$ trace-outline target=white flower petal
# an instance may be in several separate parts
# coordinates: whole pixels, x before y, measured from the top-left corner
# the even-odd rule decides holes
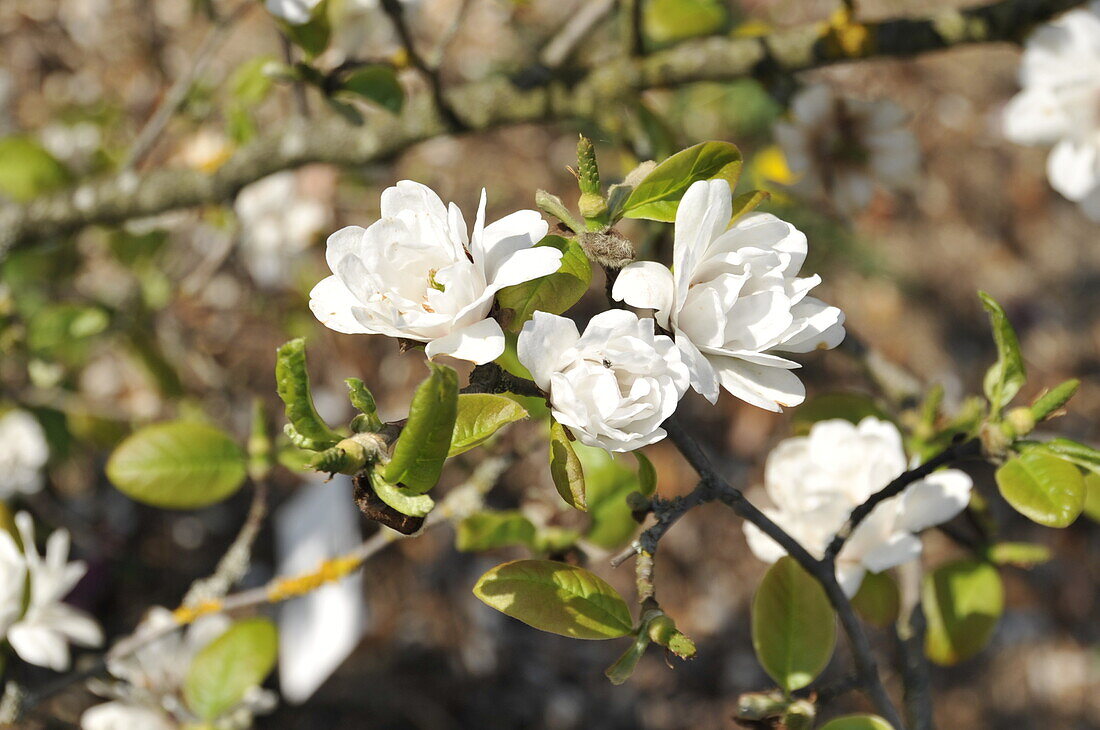
[[[581,336],[572,320],[536,310],[532,319],[525,324],[519,336],[517,346],[517,354],[520,361],[530,372],[535,383],[543,390],[549,390],[551,377],[557,370],[563,353],[576,344]]]
[[[1091,143],[1081,142],[1071,139],[1064,139],[1055,146],[1048,158],[1047,173],[1052,186],[1060,193],[1072,201],[1079,201],[1095,190],[1100,184],[1100,147]]]
[[[672,272],[666,267],[656,262],[638,261],[628,265],[621,270],[612,289],[612,295],[615,300],[624,302],[630,306],[641,309],[656,310],[658,321],[667,328],[674,297],[674,280]]]
[[[952,469],[938,471],[909,486],[901,496],[902,508],[898,524],[899,528],[915,533],[932,526],[946,522],[958,515],[968,504],[973,480],[963,471]]]
[[[482,364],[493,361],[505,351],[505,340],[503,332],[496,320],[488,318],[464,328],[455,330],[443,337],[433,340],[426,345],[426,353],[429,359],[444,355],[478,364]]]
[[[751,404],[770,411],[780,411],[782,406],[793,407],[805,400],[805,388],[800,379],[789,370],[762,366],[728,357],[713,356],[709,358],[717,373],[722,387],[735,396]]]
[[[161,712],[145,706],[121,701],[111,701],[91,707],[82,714],[80,720],[81,730],[176,730],[177,725]]]

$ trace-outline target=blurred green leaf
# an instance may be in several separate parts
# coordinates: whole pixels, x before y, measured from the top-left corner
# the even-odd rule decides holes
[[[633,453],[638,463],[638,472],[639,490],[643,495],[648,497],[654,494],[657,487],[657,475],[655,467],[649,459],[639,450],[635,450]]]
[[[753,648],[765,671],[788,693],[808,685],[824,670],[832,655],[836,640],[835,613],[821,585],[802,569],[792,557],[784,556],[771,567],[759,586],[753,599],[751,615]]]
[[[734,198],[732,205],[732,209],[731,222],[735,221],[741,217],[753,211],[770,197],[770,192],[761,190],[754,190],[745,193]]]
[[[605,450],[574,442],[574,448],[582,466],[585,480],[587,508],[591,521],[586,538],[592,543],[609,550],[618,548],[629,542],[637,531],[638,526],[626,497],[631,493],[642,490],[638,472]]]
[[[814,423],[825,420],[841,419],[857,424],[865,418],[871,416],[884,420],[891,420],[889,416],[878,404],[874,398],[866,394],[851,392],[822,393],[812,398],[793,410],[792,431],[798,435],[806,435]]]
[[[278,349],[275,374],[278,394],[285,406],[285,413],[294,434],[288,433],[298,446],[319,452],[334,445],[342,438],[325,423],[315,409],[312,399],[305,355],[305,340],[300,338],[288,342]]]
[[[900,597],[898,586],[893,577],[888,572],[876,573],[866,573],[858,591],[852,600],[852,605],[864,620],[880,628],[889,627],[896,621],[899,613]]]
[[[1026,372],[1016,334],[1003,309],[990,295],[984,292],[977,293],[989,315],[999,360],[986,372],[984,390],[992,408],[991,418],[997,418],[1001,409],[1011,401],[1026,381]]]
[[[1033,403],[1031,407],[1031,414],[1037,423],[1056,415],[1074,395],[1080,386],[1080,381],[1076,379],[1070,379],[1041,394]]]
[[[471,515],[460,522],[456,531],[456,549],[468,552],[483,551],[498,548],[519,545],[530,547],[534,545],[536,533],[535,526],[519,511],[501,511],[485,510]]]
[[[833,719],[820,728],[823,730],[894,730],[892,726],[885,720],[879,716],[867,714],[853,714]]]
[[[398,79],[396,70],[392,66],[380,64],[355,69],[344,78],[339,88],[340,92],[363,98],[376,104],[396,114],[400,112],[403,106],[405,97],[404,91]]]
[[[576,304],[588,289],[591,281],[591,263],[576,239],[566,239],[559,236],[546,236],[538,245],[556,248],[563,252],[561,267],[556,273],[502,289],[496,296],[500,308],[512,310],[513,314],[507,323],[509,331],[518,332],[531,319],[535,311],[542,311],[554,314],[561,314]]]
[[[212,426],[197,422],[177,421],[145,427],[126,438],[111,455],[106,467],[106,475],[118,489],[136,501],[156,507],[170,509],[194,509],[222,501],[237,491],[245,480],[247,464],[246,454],[227,434]]]
[[[1051,559],[1051,550],[1047,546],[1038,544],[1018,542],[1001,542],[988,547],[987,556],[990,561],[998,565],[1011,565],[1022,568],[1029,568],[1047,562]]]
[[[448,456],[452,457],[465,452],[482,444],[502,428],[510,423],[526,418],[528,415],[525,409],[512,399],[503,396],[491,394],[460,394],[458,398],[457,413]]]
[[[587,510],[585,475],[580,461],[564,427],[551,417],[550,422],[550,448],[549,455],[551,476],[558,493],[569,506],[581,510]]]
[[[273,88],[274,80],[265,70],[270,64],[279,64],[275,57],[267,55],[261,55],[252,58],[238,66],[232,74],[229,80],[229,84],[232,96],[238,101],[246,105],[254,105],[263,101]]]
[[[218,718],[240,702],[248,690],[261,684],[275,666],[278,644],[277,632],[273,622],[265,618],[252,618],[239,621],[197,653],[187,671],[183,692],[187,707],[203,720],[210,721]]]
[[[717,33],[725,27],[729,19],[729,12],[725,3],[720,0],[647,0],[644,7],[643,25],[646,36],[659,44],[668,44],[696,37]]]
[[[308,58],[316,57],[326,50],[331,39],[332,30],[328,14],[328,0],[323,0],[313,8],[311,18],[307,23],[295,25],[280,20],[279,24],[288,38],[303,50]]]
[[[1003,611],[1003,587],[998,571],[988,563],[969,559],[963,559],[946,564],[925,575],[922,590],[922,604],[928,623],[924,652],[934,662],[941,665],[952,665],[973,656],[983,649],[988,642]]]
[[[18,202],[26,202],[37,196],[63,186],[71,181],[71,177],[67,169],[38,143],[29,137],[21,136],[0,137],[0,194],[9,197]]]
[[[430,375],[418,387],[413,397],[408,420],[395,445],[392,457],[385,470],[385,481],[405,487],[412,494],[422,494],[433,488],[438,481],[450,448],[458,411],[458,388],[456,372],[449,367],[429,362]]]
[[[1050,527],[1066,527],[1078,517],[1083,509],[1085,488],[1081,473],[1075,465],[1057,456],[1042,446],[1029,447],[1018,456],[1010,459],[997,469],[995,477],[1002,496],[1019,512],[1035,522]]]
[[[632,191],[623,206],[623,215],[628,218],[638,218],[669,222],[674,221],[679,202],[690,186],[696,181],[720,178],[729,181],[731,190],[736,186],[742,164],[741,153],[735,145],[725,142],[705,142],[688,148],[671,156],[656,166]]]
[[[578,639],[608,639],[626,635],[632,631],[632,620],[628,606],[615,589],[598,576],[580,567],[547,560],[520,560],[497,566],[482,576],[473,589],[474,594],[487,605],[540,630]]]
[[[1092,447],[1063,438],[1055,438],[1041,444],[1042,448],[1057,455],[1061,458],[1071,462],[1084,469],[1096,473],[1100,473],[1100,452]],[[1032,448],[1032,441],[1027,448]]]
[[[1089,472],[1084,478],[1086,489],[1083,512],[1090,518],[1095,521],[1100,522],[1100,473],[1094,472]]]

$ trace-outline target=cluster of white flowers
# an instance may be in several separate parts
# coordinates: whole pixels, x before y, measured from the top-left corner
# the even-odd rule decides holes
[[[868,416],[857,425],[840,419],[817,422],[807,436],[787,439],[770,453],[765,466],[765,490],[776,507],[762,511],[817,558],[821,558],[829,542],[846,521],[853,510],[908,468],[900,431],[891,423]],[[899,495],[883,501],[858,525],[837,556],[836,571],[838,581],[848,596],[855,595],[867,571],[879,572],[918,558],[922,547],[916,532],[951,519],[967,506],[972,484],[970,477],[962,471],[944,468],[910,485]],[[773,563],[786,553],[781,547],[751,523],[745,523],[744,530],[750,549],[762,560]]]
[[[1100,221],[1100,3],[1094,2],[1086,8],[1073,10],[1036,30],[1027,41],[1020,71],[1020,82],[1024,89],[1007,104],[1003,119],[1005,135],[1014,141],[1024,144],[1054,144],[1047,166],[1047,174],[1052,186],[1067,199],[1078,203],[1089,218]]]
[[[48,445],[42,428],[36,418],[26,411],[12,410],[0,417],[0,499],[7,499],[17,494],[29,494],[40,491],[43,481],[41,472],[49,457]]]
[[[65,671],[70,665],[69,642],[87,646],[99,646],[103,639],[100,628],[90,616],[62,602],[87,571],[84,562],[68,562],[70,539],[67,531],[60,529],[53,532],[47,540],[45,557],[39,554],[36,547],[33,520],[27,512],[20,512],[14,517],[22,545],[22,551],[10,533],[0,530],[0,636],[5,637],[17,655],[26,662],[58,671]]]
[[[821,279],[797,276],[806,256],[806,236],[771,214],[747,214],[730,227],[733,194],[726,180],[694,182],[680,204],[675,221],[674,272],[652,261],[627,265],[614,285],[613,296],[635,307],[656,310],[656,320],[615,309],[594,317],[582,335],[569,319],[538,311],[518,337],[518,358],[549,397],[555,417],[587,444],[613,451],[629,451],[664,438],[660,423],[669,418],[690,385],[714,403],[721,387],[749,403],[772,410],[799,404],[806,395],[801,381],[791,371],[800,365],[782,355],[834,347],[844,338],[842,312],[806,295]],[[485,226],[485,193],[471,234],[459,210],[419,183],[404,180],[382,194],[381,219],[368,228],[346,227],[328,238],[327,260],[333,274],[313,288],[310,307],[321,322],[339,332],[381,334],[425,343],[428,357],[446,355],[482,365],[503,354],[506,337],[491,312],[497,290],[551,274],[560,267],[561,251],[535,245],[547,233],[547,225],[536,211],[520,211]],[[655,323],[673,336],[656,333]]]
[[[117,682],[94,681],[89,686],[98,694],[111,700],[92,707],[83,713],[80,722],[82,730],[172,730],[195,726],[198,721],[187,709],[182,696],[183,687],[193,659],[200,650],[227,630],[232,622],[222,614],[199,618],[185,632],[168,630],[177,625],[171,611],[155,606],[135,631],[134,638],[144,642],[136,650],[121,657],[108,656],[107,669]],[[251,727],[253,715],[269,712],[277,702],[274,693],[255,686],[246,693],[241,702],[208,726],[226,730]]]
[[[870,101],[837,97],[828,85],[814,84],[799,91],[792,100],[788,120],[776,123],[774,130],[775,136],[786,157],[789,168],[800,177],[794,189],[809,196],[831,200],[838,210],[848,215],[857,214],[872,200],[877,182],[892,190],[905,190],[914,183],[919,173],[920,153],[918,141],[906,127],[907,115],[903,109],[888,100]]]

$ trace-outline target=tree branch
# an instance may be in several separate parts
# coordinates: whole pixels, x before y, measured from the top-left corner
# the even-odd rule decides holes
[[[620,58],[590,70],[575,85],[559,79],[534,89],[519,89],[502,77],[457,86],[447,94],[447,103],[467,128],[474,131],[522,123],[540,123],[579,118],[597,118],[641,90],[798,71],[853,60],[880,57],[905,57],[967,44],[1020,40],[1032,26],[1080,4],[1084,0],[1002,0],[965,10],[942,10],[922,17],[886,20],[862,25],[861,44],[841,43],[835,28],[822,23],[807,24],[759,38],[706,38],[639,58]],[[355,166],[384,158],[430,138],[452,133],[454,128],[431,98],[412,98],[399,117],[377,111],[361,127],[333,117],[307,125],[298,120],[248,145],[212,175],[190,170],[157,170],[141,176],[128,171],[39,198],[24,205],[0,205],[0,259],[13,246],[79,229],[89,224],[113,224],[176,209],[228,201],[244,186],[274,172],[316,162]]]

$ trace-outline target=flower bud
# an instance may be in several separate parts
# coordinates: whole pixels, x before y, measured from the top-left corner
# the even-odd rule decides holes
[[[1009,411],[1006,415],[1005,420],[1005,424],[1011,432],[1011,437],[1020,438],[1025,436],[1032,432],[1036,425],[1036,419],[1030,407],[1019,407]]]
[[[620,269],[634,260],[635,254],[632,243],[626,238],[613,229],[606,232],[591,232],[585,233],[578,237],[578,241],[590,259],[607,268]]]

